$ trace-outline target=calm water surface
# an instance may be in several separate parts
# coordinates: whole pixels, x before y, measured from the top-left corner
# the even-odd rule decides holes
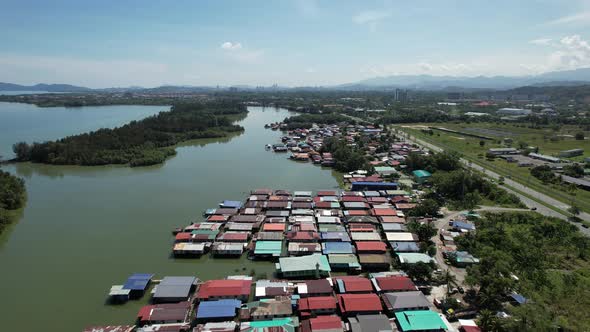
[[[101,128],[111,128],[161,112],[169,110],[168,106],[98,106],[67,108],[63,107],[40,108],[34,105],[26,104],[0,102],[0,156],[7,158],[13,157],[12,144],[21,141],[25,141],[29,143],[57,139],[72,135],[95,130]]]
[[[132,272],[151,272],[160,277],[167,275],[195,275],[202,279],[221,278],[229,274],[248,274],[253,268],[257,274],[272,273],[275,266],[269,262],[252,262],[245,259],[212,259],[208,258],[177,260],[170,258],[173,228],[199,219],[203,210],[215,206],[223,199],[243,200],[251,189],[267,187],[294,190],[314,190],[336,188],[338,184],[332,171],[312,165],[289,161],[286,154],[276,154],[264,150],[264,145],[278,141],[280,132],[263,129],[263,124],[278,121],[289,115],[285,109],[250,108],[249,116],[240,123],[246,129],[243,134],[222,140],[202,140],[176,148],[178,154],[163,165],[144,168],[47,166],[26,163],[2,167],[26,179],[29,198],[20,220],[0,236],[0,310],[3,330],[33,331],[35,326],[41,326],[48,331],[81,331],[86,325],[132,323],[139,308],[147,302],[148,297],[119,306],[104,305],[111,284],[121,284]],[[0,110],[0,124],[5,125],[6,118]],[[5,140],[0,138],[0,146],[5,145]]]

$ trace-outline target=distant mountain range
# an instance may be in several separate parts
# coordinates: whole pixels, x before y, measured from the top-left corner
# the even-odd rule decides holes
[[[404,88],[422,90],[442,90],[451,88],[476,89],[510,89],[523,86],[547,86],[580,85],[590,83],[590,68],[580,68],[582,69],[549,72],[537,75],[523,76],[478,76],[474,77],[458,76],[407,75],[398,75],[392,76],[371,78],[354,83],[339,85],[338,87],[343,89],[360,90],[387,88]]]
[[[590,68],[582,68],[573,70],[549,72],[537,75],[521,76],[478,76],[474,77],[460,76],[407,75],[398,75],[372,78],[353,83],[332,86],[316,87],[298,87],[292,88],[272,86],[263,88],[244,85],[232,86],[240,90],[260,90],[264,91],[293,90],[309,91],[320,90],[348,90],[352,91],[375,90],[387,90],[397,88],[420,90],[467,90],[488,89],[503,90],[526,86],[570,86],[590,84]],[[29,86],[0,82],[0,91],[21,91],[62,92],[70,93],[79,92],[115,92],[138,91],[149,93],[201,93],[213,91],[219,89],[226,90],[231,87],[195,86],[178,86],[170,85],[151,88],[136,87],[95,89],[65,84],[38,84]]]
[[[65,84],[38,84],[30,86],[21,85],[9,83],[4,83],[0,82],[0,91],[29,91],[52,92],[88,92],[93,90],[93,89]]]

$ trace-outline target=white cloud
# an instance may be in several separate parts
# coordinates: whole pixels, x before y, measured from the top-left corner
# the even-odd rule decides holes
[[[543,46],[546,46],[551,44],[552,40],[551,38],[540,38],[538,39],[530,40],[529,43],[531,44]]]
[[[590,44],[579,35],[564,36],[555,47],[558,49],[549,55],[548,63],[548,67],[554,70],[573,69],[590,66]]]
[[[575,14],[561,17],[550,21],[545,24],[552,25],[557,25],[580,24],[589,24],[590,22],[590,11],[587,11]]]
[[[242,44],[238,42],[235,42],[235,43],[227,41],[221,44],[221,48],[225,50],[233,51],[234,50],[238,50],[242,48]]]
[[[390,17],[391,13],[387,11],[371,10],[366,10],[368,11],[363,11],[352,17],[352,21],[357,24],[362,25],[368,25],[371,31],[376,31],[378,23]]]

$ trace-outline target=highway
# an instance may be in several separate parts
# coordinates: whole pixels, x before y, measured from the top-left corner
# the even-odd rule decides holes
[[[508,178],[504,178],[504,185],[497,184],[499,187],[518,196],[525,205],[529,208],[536,208],[536,212],[549,216],[560,218],[568,221],[568,216],[549,208],[545,205],[539,202],[540,201],[556,207],[561,210],[566,211],[570,208],[570,206],[544,194],[534,190]],[[470,162],[462,158],[461,157],[461,162],[465,164],[466,166],[478,171],[493,179],[498,180],[501,176],[479,165]],[[429,143],[405,133],[406,137],[410,140],[421,146],[437,152],[443,151],[443,149],[435,145]],[[590,214],[583,212],[582,211],[578,217],[586,221],[590,221]],[[575,223],[584,234],[590,235],[590,229],[584,228],[580,223]],[[511,187],[534,198],[534,200],[510,188]]]

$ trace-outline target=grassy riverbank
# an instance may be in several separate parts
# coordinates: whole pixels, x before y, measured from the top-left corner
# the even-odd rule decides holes
[[[18,161],[30,161],[40,163],[63,165],[81,165],[85,166],[115,164],[125,164],[131,166],[142,166],[158,164],[163,162],[169,157],[175,154],[174,146],[185,141],[203,138],[220,138],[235,133],[244,131],[242,127],[232,124],[247,114],[247,109],[241,104],[229,102],[214,102],[209,103],[185,103],[175,104],[169,112],[162,112],[157,115],[138,121],[133,121],[123,126],[112,129],[101,129],[93,132],[68,137],[55,141],[29,144],[24,142],[16,143],[14,149]]]

